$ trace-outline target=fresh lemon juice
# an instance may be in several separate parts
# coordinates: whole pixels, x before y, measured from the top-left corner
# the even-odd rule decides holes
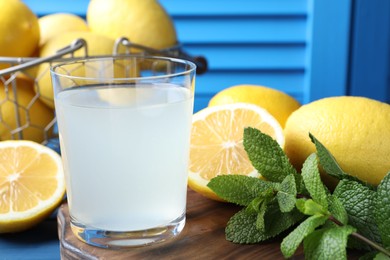
[[[67,184],[67,194],[72,220],[98,229],[110,231],[130,231],[152,229],[185,218],[188,161],[193,95],[189,89],[171,84],[158,83],[157,85],[117,86],[91,86],[65,90],[59,93],[56,99],[56,110],[60,132],[61,151],[63,159]]]

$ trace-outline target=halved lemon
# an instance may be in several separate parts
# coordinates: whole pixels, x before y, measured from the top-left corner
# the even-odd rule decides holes
[[[29,228],[37,224],[53,212],[53,211],[61,202],[65,193],[65,185],[61,157],[54,150],[35,142],[23,140],[11,141],[0,141],[0,233],[18,232]]]
[[[208,182],[214,177],[221,175],[237,174],[257,177],[261,176],[252,165],[243,146],[243,132],[245,127],[254,127],[269,135],[278,142],[282,148],[284,144],[284,137],[282,128],[276,119],[268,112],[264,109],[256,105],[245,103],[232,104],[209,107],[202,110],[193,115],[190,152],[190,158],[188,182],[189,187],[195,191],[209,198],[216,200],[221,200],[211,189],[207,187]]]

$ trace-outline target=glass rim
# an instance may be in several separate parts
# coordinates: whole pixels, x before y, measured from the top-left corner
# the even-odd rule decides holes
[[[105,77],[104,80],[120,81],[131,80],[146,80],[159,79],[170,78],[190,74],[196,70],[196,64],[188,60],[170,57],[162,56],[153,56],[138,54],[126,54],[124,55],[107,55],[97,56],[81,57],[77,57],[67,58],[61,59],[61,63],[55,64],[54,66],[50,65],[50,74],[56,76],[70,79],[85,80],[96,80],[96,77],[73,76],[68,74],[60,73],[55,70],[63,66],[86,62],[89,61],[106,60],[110,60],[132,58],[140,58],[154,60],[170,61],[171,62],[187,65],[190,67],[181,72],[171,73],[163,75],[157,75],[149,76],[141,77],[143,76],[133,77]]]

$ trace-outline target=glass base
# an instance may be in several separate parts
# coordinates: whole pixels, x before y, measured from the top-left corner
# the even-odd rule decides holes
[[[177,237],[184,228],[186,218],[185,213],[181,216],[167,225],[150,229],[133,231],[109,231],[88,227],[72,220],[70,222],[71,229],[78,239],[90,245],[105,248],[119,249],[123,248],[144,246],[163,242]]]

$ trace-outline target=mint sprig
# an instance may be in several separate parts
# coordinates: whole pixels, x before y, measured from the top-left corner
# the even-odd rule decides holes
[[[247,206],[255,199],[261,195],[261,193],[269,189],[277,189],[279,184],[262,180],[262,179],[240,175],[221,175],[209,180],[208,187],[212,189],[217,195],[225,200],[238,205],[243,206]]]
[[[292,174],[296,180],[297,187],[298,191],[301,191],[301,177],[290,163],[288,158],[277,142],[268,135],[262,133],[257,129],[248,127],[244,129],[244,136],[243,145],[254,168],[264,177],[269,181],[281,183],[288,175]]]
[[[276,196],[281,212],[289,212],[294,209],[296,201],[297,190],[294,176],[292,175],[287,175],[284,179],[280,185],[277,193]]]
[[[390,200],[390,173],[388,173],[378,186],[377,193],[375,199],[375,203],[374,214],[377,225],[378,223],[378,228],[380,233],[383,244],[386,248],[390,248],[390,206],[389,208]]]
[[[267,205],[267,208],[264,215],[264,229],[257,229],[259,213],[254,212],[245,208],[244,208],[233,216],[230,219],[225,230],[226,239],[231,242],[243,244],[251,244],[261,242],[274,237],[299,222],[304,217],[301,213],[295,209],[288,213],[281,212],[276,204],[272,203]]]
[[[340,260],[347,259],[347,254],[346,249],[348,237],[353,233],[356,229],[351,226],[346,225],[346,226],[327,228],[318,229],[308,235],[304,241],[305,259],[336,259]]]
[[[294,230],[286,237],[283,240],[281,244],[281,250],[284,256],[288,258],[293,256],[293,255],[305,237],[306,237],[310,234],[318,227],[324,224],[328,218],[324,215],[316,214],[306,219]]]
[[[359,230],[359,233],[371,240],[377,243],[381,243],[381,237],[374,213],[376,197],[376,192],[360,183],[355,181],[345,179],[340,181],[333,193],[341,202],[348,214],[348,222]],[[362,249],[370,250],[369,246],[361,243],[354,240],[350,241],[352,247]]]
[[[226,239],[235,243],[256,243],[267,240],[295,227],[283,240],[281,244],[281,251],[285,257],[291,257],[303,241],[305,256],[308,259],[346,259],[346,247],[353,247],[367,250],[370,258],[390,257],[390,173],[385,177],[377,188],[352,177],[343,171],[333,156],[320,141],[310,134],[309,135],[318,152],[309,156],[303,166],[301,175],[296,171],[280,146],[269,136],[254,128],[244,128],[244,147],[255,169],[267,180],[239,175],[218,176],[212,179],[208,185],[218,196],[225,200],[245,207],[230,219],[225,230]],[[330,175],[341,180],[332,194],[321,181],[318,164]]]
[[[302,170],[302,176],[304,184],[310,195],[313,200],[326,209],[328,208],[327,193],[328,193],[320,178],[318,167],[317,158],[315,154],[311,154],[306,160],[303,165]]]

